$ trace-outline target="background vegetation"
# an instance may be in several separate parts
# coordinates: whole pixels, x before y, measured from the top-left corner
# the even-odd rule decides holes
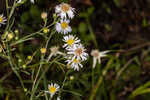
[[[150,17],[149,13],[150,7],[150,0],[35,0],[35,4],[31,4],[29,1],[22,6],[18,7],[13,16],[16,18],[14,22],[16,24],[11,28],[15,31],[16,29],[20,30],[18,36],[21,37],[29,34],[29,33],[37,31],[41,26],[42,21],[41,16],[41,12],[45,11],[48,12],[49,23],[51,23],[53,18],[54,7],[61,2],[67,2],[71,4],[76,10],[76,16],[71,23],[71,25],[73,28],[73,34],[75,34],[80,38],[87,49],[89,55],[92,49],[99,49],[100,51],[107,50],[112,50],[113,52],[109,53],[108,57],[103,59],[101,65],[98,64],[96,68],[92,70],[92,57],[89,57],[87,61],[84,63],[84,67],[81,71],[77,72],[73,71],[69,73],[65,89],[69,91],[62,93],[62,100],[129,100],[149,100],[150,96],[150,71],[150,41],[149,43],[150,36],[149,31],[150,33]],[[36,58],[33,59],[33,63],[25,69],[22,68],[23,64],[27,61],[27,56],[33,55],[35,50],[43,45],[44,37],[46,34],[42,37],[37,35],[36,38],[18,45],[14,45],[13,48],[17,50],[13,55],[20,66],[19,71],[25,85],[25,89],[23,89],[18,79],[15,74],[12,70],[7,60],[0,58],[0,96],[1,100],[29,100],[28,95],[28,91],[30,91],[31,87],[32,80],[30,79],[32,74],[32,69],[37,70],[38,66],[35,65],[35,62],[39,60],[40,56],[40,52],[36,53]],[[62,64],[54,63],[52,68],[50,68],[45,72],[40,73],[45,73],[43,78],[36,92],[39,92],[47,89],[47,84],[54,81],[61,84],[64,79],[65,74],[63,70],[69,70],[63,66],[63,61]],[[53,37],[51,41],[51,45],[63,45],[61,41],[62,37],[56,34],[54,39]],[[0,13],[6,13],[5,4],[5,0],[0,0]],[[45,100],[45,98],[41,96],[36,100]],[[2,26],[0,29],[1,36],[3,31],[2,31],[5,26]],[[10,0],[8,5],[12,5],[13,0]],[[74,80],[70,79],[70,75],[74,77]]]

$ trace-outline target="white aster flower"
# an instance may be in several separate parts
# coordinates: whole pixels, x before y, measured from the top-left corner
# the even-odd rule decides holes
[[[51,98],[52,98],[54,94],[58,91],[59,91],[60,87],[58,84],[54,83],[55,84],[52,83],[48,85],[48,91],[46,91],[44,92],[50,93]]]
[[[101,59],[102,57],[106,57],[107,56],[106,53],[110,52],[108,50],[106,51],[99,52],[99,50],[93,50],[92,49],[91,54],[93,57],[93,68],[95,68],[97,61],[98,60],[99,65],[101,63]]]
[[[63,40],[65,43],[63,47],[71,47],[76,44],[80,43],[80,40],[78,39],[79,38],[72,35],[67,35],[69,36],[64,36],[64,39]]]
[[[61,20],[59,24],[57,21],[56,26],[56,31],[59,33],[67,34],[67,33],[72,31],[71,27],[69,26],[69,22],[71,21],[67,20]]]
[[[69,58],[66,62],[68,63],[66,64],[75,70],[79,71],[80,67],[83,68],[83,65],[81,64],[81,60],[76,58],[72,58],[72,59]]]
[[[69,4],[65,3],[62,3],[58,5],[55,7],[55,13],[63,19],[65,18],[66,20],[67,16],[72,19],[74,16],[75,8],[72,8]]]
[[[0,27],[2,23],[3,24],[7,24],[5,22],[8,20],[2,15],[4,14],[1,14],[0,17]]]
[[[84,45],[81,44],[77,44],[72,47],[70,47],[66,50],[68,50],[67,54],[70,54],[74,56],[73,58],[81,59],[83,61],[87,59],[88,55],[85,51],[87,50],[82,46]]]

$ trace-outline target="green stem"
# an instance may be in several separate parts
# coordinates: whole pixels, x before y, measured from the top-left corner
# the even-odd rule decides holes
[[[47,84],[46,75],[44,75],[43,80],[43,82],[45,90],[47,89]],[[45,99],[48,100],[48,96],[46,92],[45,97]],[[42,69],[42,71],[43,71],[43,70]]]
[[[92,68],[92,89],[94,86],[94,68]]]
[[[16,75],[19,79],[24,90],[24,85],[21,77],[17,71],[16,69],[17,67],[14,63],[12,57],[9,46],[7,45],[9,44],[6,44],[8,56],[8,60],[11,67],[11,68]]]
[[[97,49],[98,47],[98,46],[94,32],[91,25],[89,21],[89,18],[86,18],[86,23],[87,21],[88,28],[90,32],[90,34],[92,38],[94,44]]]
[[[113,59],[109,60],[109,61],[106,66],[102,73],[104,75],[100,75],[98,81],[96,85],[92,90],[89,100],[94,100],[94,96],[95,97],[100,85],[101,85],[102,81],[103,81],[103,77],[107,74],[108,69],[110,68],[113,61]]]
[[[14,1],[14,2],[11,10],[9,15],[7,19],[7,25],[5,29],[5,30],[4,34],[9,28],[10,22],[10,20],[14,12],[16,7],[16,3],[15,0]],[[6,3],[7,7],[8,6],[8,0]],[[7,9],[8,9],[9,8],[7,8]]]
[[[32,89],[32,93],[30,99],[31,100],[33,100],[33,97],[35,93],[36,89],[37,86],[38,88],[37,78],[38,78],[40,71],[43,65],[43,63],[41,63],[40,64],[40,66],[36,75],[36,77],[33,84]],[[45,47],[47,50],[48,44],[52,36],[56,31],[53,31],[50,35],[46,43]],[[42,62],[44,60],[44,56],[45,56],[44,54],[41,58],[41,61],[40,62]],[[36,82],[37,84],[35,84]]]
[[[24,85],[21,77],[17,71],[16,69],[17,67],[15,63],[14,64],[13,60],[10,48],[8,44],[9,43],[4,44],[6,45],[6,47],[8,58],[7,56],[8,60],[9,64],[10,64],[11,68],[16,75],[19,79],[23,88],[24,88]],[[14,2],[11,10],[9,15],[7,19],[7,26],[6,26],[4,34],[7,32],[5,31],[8,31],[10,24],[10,20],[15,10],[16,6],[16,1],[14,0]],[[8,0],[6,0],[7,14],[8,12]]]

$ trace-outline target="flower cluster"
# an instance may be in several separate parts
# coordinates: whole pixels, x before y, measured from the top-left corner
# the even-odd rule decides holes
[[[70,5],[66,3],[62,3],[58,5],[57,5],[55,9],[56,14],[60,17],[60,21],[56,23],[56,29],[58,33],[60,33],[64,34],[63,41],[66,43],[62,46],[67,50],[67,55],[66,59],[67,58],[66,62],[69,64],[66,64],[75,70],[79,71],[80,66],[82,69],[83,65],[81,63],[81,62],[86,60],[88,56],[89,55],[85,52],[86,50],[82,44],[80,43],[80,39],[77,39],[79,38],[73,35],[67,34],[69,33],[73,30],[72,29],[69,25],[70,21],[74,16],[75,9],[70,6]]]
[[[55,9],[56,16],[57,15],[60,19],[56,24],[56,30],[58,33],[62,33],[64,35],[62,40],[65,44],[64,43],[63,48],[65,48],[67,52],[67,55],[63,53],[58,50],[59,48],[58,46],[54,46],[50,48],[51,52],[52,53],[48,56],[48,60],[46,61],[49,61],[52,56],[56,56],[58,54],[65,56],[65,58],[67,58],[66,62],[69,64],[66,64],[75,70],[79,71],[80,66],[82,69],[83,65],[82,66],[81,62],[86,60],[88,55],[85,51],[86,51],[86,50],[82,44],[80,43],[80,39],[77,39],[79,38],[73,35],[67,33],[70,33],[72,30],[73,29],[69,26],[70,20],[71,19],[74,17],[74,8],[72,8],[69,4],[65,3],[60,3],[62,4],[57,5]],[[55,83],[50,83],[52,84],[48,85],[48,91],[45,92],[50,93],[50,97],[52,98],[56,93],[60,91],[60,87],[59,85]],[[46,51],[43,47],[40,52],[44,54]],[[60,100],[60,97],[57,97],[57,100]],[[46,15],[44,14],[42,14],[42,19],[43,17],[43,15]]]

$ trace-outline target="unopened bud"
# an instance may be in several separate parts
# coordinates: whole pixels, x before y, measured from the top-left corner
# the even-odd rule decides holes
[[[7,37],[9,41],[10,40],[13,39],[14,36],[13,33],[9,33]]]
[[[41,48],[40,50],[42,54],[45,54],[46,52],[46,48]]]
[[[27,66],[25,64],[22,66],[24,70],[25,69],[26,69]]]
[[[70,76],[70,80],[74,80],[74,76]]]
[[[17,29],[14,31],[17,35],[19,32],[19,30]]]
[[[49,31],[49,29],[45,27],[44,29],[43,27],[43,33],[48,33]]]
[[[27,88],[24,88],[24,92],[27,92]]]
[[[27,59],[31,60],[32,56],[28,56]]]
[[[18,62],[22,62],[22,59],[18,59]]]

